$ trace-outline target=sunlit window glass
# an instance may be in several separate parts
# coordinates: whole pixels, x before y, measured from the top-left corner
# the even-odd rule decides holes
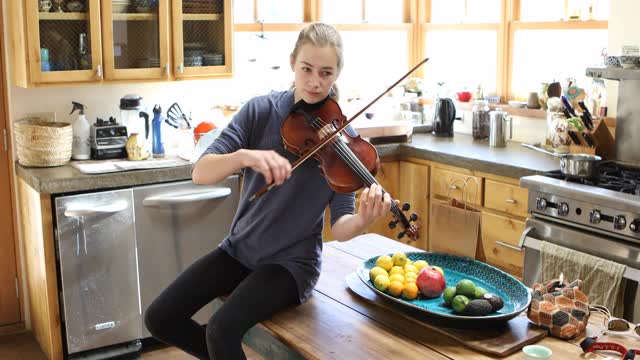
[[[338,83],[343,94],[356,93],[367,94],[381,92],[403,75],[408,69],[408,34],[404,31],[340,31],[344,44],[344,68],[339,78]],[[373,44],[384,44],[384,51],[380,46],[364,47],[361,44]]]
[[[367,0],[365,8],[365,20],[369,23],[384,23],[388,24],[393,23],[403,23],[403,0]]]
[[[254,16],[254,0],[233,0],[234,14],[234,23],[252,23],[255,21]]]
[[[432,0],[431,17],[431,22],[436,23],[459,23],[463,22],[465,11],[465,0]]]
[[[362,23],[363,14],[362,0],[322,0],[322,21],[333,24]]]
[[[481,84],[486,94],[496,93],[497,31],[487,30],[439,30],[437,31],[427,31],[425,38],[425,47],[427,55],[430,59],[425,66],[424,71],[425,84],[429,91],[437,91],[437,82],[445,82],[444,88],[453,91],[465,88],[470,89],[475,89]],[[458,44],[465,44],[462,49]]]
[[[466,9],[466,14],[465,23],[496,23],[500,22],[501,6],[501,0],[467,0]]]
[[[258,3],[258,20],[259,20],[269,23],[300,23],[303,19],[303,0],[260,0]]]
[[[523,21],[557,21],[565,19],[565,1],[553,0],[521,0],[520,9],[520,19]]]
[[[513,68],[512,89],[515,96],[526,96],[529,92],[538,90],[541,82],[563,81],[568,78],[575,78],[579,86],[588,86],[592,79],[585,77],[585,68],[599,64],[602,60],[600,56],[601,50],[607,46],[607,30],[523,30],[515,32]],[[571,50],[567,51],[566,44],[571,44]],[[545,51],[539,51],[542,46]]]

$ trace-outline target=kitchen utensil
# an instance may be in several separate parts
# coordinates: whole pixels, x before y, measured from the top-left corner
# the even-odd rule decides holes
[[[579,101],[578,103],[582,110],[583,110],[583,114],[585,118],[585,126],[590,130],[594,129],[593,128],[593,117],[583,101]]]
[[[581,142],[577,134],[573,131],[569,130],[568,133],[570,137],[575,145],[581,145]]]
[[[171,105],[167,111],[167,117],[172,120],[173,124],[169,124],[177,128],[181,128],[183,127],[187,128],[191,128],[191,126],[186,115],[185,115],[180,107],[177,103]],[[184,126],[182,125],[184,121]]]
[[[593,129],[592,125],[590,124],[586,115],[584,114],[586,113],[582,113],[580,116],[582,123],[586,129],[591,130]],[[582,129],[577,129],[580,130]]]
[[[594,143],[593,139],[590,134],[586,132],[582,132],[582,135],[585,140],[590,148],[595,146],[595,141]]]
[[[139,134],[138,142],[145,149],[142,149],[150,154],[152,153],[152,147],[153,131],[148,114],[142,98],[138,95],[133,94],[129,94],[120,99],[121,120],[121,124],[127,127],[127,131],[129,136],[136,133]]]
[[[505,322],[517,316],[528,307],[531,300],[531,293],[521,282],[512,276],[489,265],[469,258],[443,253],[431,252],[406,252],[407,258],[413,261],[424,260],[431,265],[438,266],[443,269],[446,283],[451,284],[456,284],[461,280],[465,278],[469,279],[473,278],[475,285],[481,287],[491,293],[500,296],[504,303],[503,308],[495,312],[482,316],[468,316],[458,314],[451,308],[444,305],[442,297],[430,298],[417,298],[413,300],[408,300],[394,297],[377,289],[371,281],[369,273],[371,269],[376,266],[377,255],[366,260],[355,270],[361,281],[377,294],[397,303],[401,304],[410,309],[415,309],[434,316],[440,320],[449,320],[449,323],[466,324],[474,323],[478,325],[492,323]]]
[[[575,111],[568,100],[565,95],[561,95],[561,100],[564,106],[572,116],[577,116]]]
[[[489,129],[489,143],[490,147],[506,147],[507,138],[506,123],[509,122],[509,135],[508,139],[511,139],[513,134],[513,126],[512,117],[507,114],[508,113],[502,111],[501,108],[497,108],[489,113],[490,120]]]
[[[437,98],[434,107],[434,117],[432,134],[436,136],[447,137],[453,137],[453,124],[456,114],[456,109],[453,101],[449,98]]]
[[[571,178],[592,179],[596,179],[599,173],[598,170],[599,164],[602,159],[601,156],[584,154],[565,154],[559,155],[554,153],[532,145],[524,143],[521,144],[523,146],[536,151],[542,152],[560,159],[560,169],[562,174]]]

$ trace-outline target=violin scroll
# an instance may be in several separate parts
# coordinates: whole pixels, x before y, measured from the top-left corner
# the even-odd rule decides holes
[[[389,229],[394,229],[400,221],[403,226],[403,231],[398,234],[397,238],[402,239],[406,235],[412,240],[416,241],[419,237],[419,232],[420,227],[411,223],[415,222],[418,218],[418,215],[415,213],[411,213],[408,219],[406,217],[403,212],[409,211],[410,207],[410,203],[405,202],[400,209],[396,209],[399,210],[395,212],[392,205],[392,212],[395,218],[395,220],[390,221],[388,225]]]

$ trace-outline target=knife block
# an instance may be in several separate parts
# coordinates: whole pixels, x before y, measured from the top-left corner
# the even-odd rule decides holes
[[[569,147],[569,152],[573,154],[585,154],[598,155],[607,160],[615,159],[615,154],[614,139],[606,125],[604,119],[601,118],[593,120],[594,126],[592,130],[587,130],[585,127],[584,132],[589,133],[595,145],[592,147],[571,143]],[[580,132],[576,131],[577,136],[580,138],[581,142],[585,144],[587,143],[583,136]]]

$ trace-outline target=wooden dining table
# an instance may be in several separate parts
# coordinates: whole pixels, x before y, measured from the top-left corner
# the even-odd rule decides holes
[[[383,254],[417,251],[421,250],[376,234],[366,234],[344,242],[324,242],[322,272],[319,281],[310,299],[302,305],[290,308],[263,322],[249,332],[244,341],[266,358],[283,359],[435,359],[495,359],[496,357],[483,354],[448,336],[424,327],[419,322],[400,315],[396,310],[367,301],[349,289],[345,281],[346,277],[354,272],[366,259]],[[597,315],[592,315],[587,330],[577,338],[567,341],[547,336],[536,343],[552,350],[552,359],[621,359],[614,353],[596,353],[584,354],[579,344],[585,336],[601,335],[603,319]],[[632,348],[640,348],[640,337],[604,335],[605,341],[614,341]],[[503,359],[524,359],[524,353],[518,350]]]

